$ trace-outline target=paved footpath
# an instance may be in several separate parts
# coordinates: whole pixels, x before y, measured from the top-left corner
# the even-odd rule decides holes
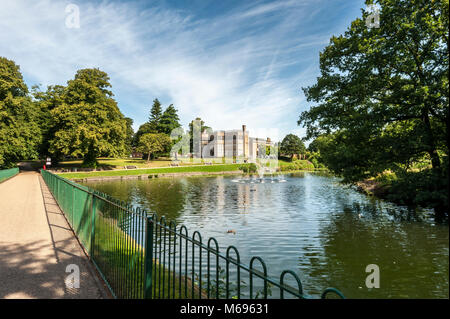
[[[38,172],[23,172],[0,184],[0,298],[109,298],[108,294],[95,272],[94,268],[87,258],[48,189]],[[64,283],[67,277],[73,270],[66,271],[66,267],[72,264],[78,266],[80,271],[80,288],[72,288]]]

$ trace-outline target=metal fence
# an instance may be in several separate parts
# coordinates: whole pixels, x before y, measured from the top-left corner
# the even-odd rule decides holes
[[[265,262],[259,257],[252,257],[248,266],[243,263],[236,247],[230,246],[221,252],[219,244],[214,237],[204,242],[198,230],[189,235],[186,226],[178,226],[172,221],[167,223],[164,217],[158,218],[156,214],[152,214],[82,185],[77,184],[41,169],[42,176],[76,234],[113,294],[117,298],[214,299],[231,298],[235,299],[278,298],[308,298],[296,273],[290,270],[285,270],[276,278],[269,276]],[[327,288],[321,293],[322,298],[336,297],[344,298],[341,292],[334,288]]]
[[[0,183],[7,179],[8,179],[18,174],[19,172],[19,168],[17,167],[15,168],[8,169],[2,170],[0,170]]]

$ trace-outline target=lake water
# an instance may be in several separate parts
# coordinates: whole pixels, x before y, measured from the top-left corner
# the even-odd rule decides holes
[[[190,234],[196,230],[201,232],[204,243],[208,237],[216,237],[223,253],[229,244],[238,247],[243,262],[247,263],[252,256],[262,256],[268,267],[269,275],[276,277],[285,269],[293,270],[300,276],[305,294],[318,297],[323,289],[330,286],[338,288],[349,298],[449,298],[449,225],[436,224],[428,212],[412,213],[405,208],[363,195],[351,188],[340,185],[338,179],[314,173],[298,173],[275,178],[272,184],[269,177],[264,183],[238,176],[165,178],[145,180],[134,180],[91,182],[83,184],[162,216],[188,228]],[[377,264],[380,270],[380,288],[366,288],[366,266],[370,264]]]

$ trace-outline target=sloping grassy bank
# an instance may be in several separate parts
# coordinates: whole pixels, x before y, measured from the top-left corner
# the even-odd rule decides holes
[[[69,179],[81,178],[96,177],[118,176],[141,175],[149,174],[170,173],[179,173],[202,172],[210,173],[225,172],[233,171],[240,172],[239,167],[243,164],[226,164],[224,165],[215,165],[193,166],[168,167],[160,168],[143,169],[123,170],[101,171],[86,172],[74,173],[58,173],[59,176]]]
[[[208,173],[217,174],[223,172],[233,172],[240,173],[244,172],[253,173],[257,172],[244,169],[246,168],[250,169],[253,164],[226,164],[204,165],[189,166],[169,167],[161,167],[141,169],[121,170],[98,171],[86,172],[55,173],[67,179],[81,179],[95,177],[133,176],[140,175],[174,174],[204,173],[207,175]],[[298,160],[290,162],[279,160],[279,172],[286,172],[324,170],[322,169],[316,169],[312,163],[306,160]]]
[[[320,168],[318,167],[316,168],[313,163],[307,160],[296,160],[292,161],[280,160],[278,161],[280,170],[281,172],[285,172],[305,171],[323,170],[327,170],[324,168]]]

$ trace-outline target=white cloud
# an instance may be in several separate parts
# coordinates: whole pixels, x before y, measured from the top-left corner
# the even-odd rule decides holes
[[[137,3],[104,1],[100,3],[75,2],[80,6],[80,29],[69,29],[65,27],[65,6],[71,2],[42,0],[31,1],[21,0],[2,0],[0,15],[0,54],[17,62],[29,83],[63,84],[74,75],[78,68],[99,67],[110,75],[116,97],[123,112],[134,119],[136,128],[147,119],[149,107],[153,98],[158,97],[166,104],[172,103],[178,108],[183,124],[198,116],[215,129],[238,128],[245,123],[249,130],[262,133],[276,127],[282,135],[297,129],[296,123],[303,100],[300,87],[316,75],[317,67],[306,61],[302,61],[305,49],[324,44],[330,35],[326,34],[305,35],[304,26],[311,21],[316,13],[306,10],[307,1],[292,1],[246,6],[210,19],[197,19],[186,12],[159,6],[142,9]],[[318,56],[318,52],[314,50],[310,56]],[[298,38],[293,40],[292,34],[298,34]],[[260,19],[270,13],[270,17]]]

